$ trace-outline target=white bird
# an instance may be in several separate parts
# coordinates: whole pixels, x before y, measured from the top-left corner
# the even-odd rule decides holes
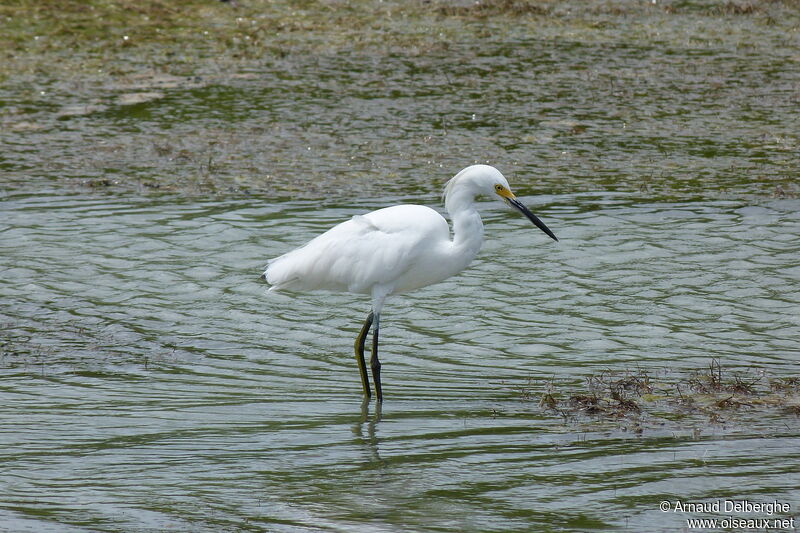
[[[446,183],[443,195],[445,207],[453,223],[453,239],[447,222],[436,210],[420,205],[398,205],[355,216],[320,235],[301,247],[269,261],[262,278],[271,285],[270,290],[321,290],[367,294],[372,297],[372,308],[356,340],[355,351],[365,396],[370,398],[370,388],[364,356],[365,340],[371,326],[373,335],[370,363],[378,402],[382,401],[378,344],[380,314],[387,296],[406,292],[440,282],[464,270],[480,250],[483,240],[483,224],[476,207],[476,197],[482,195],[495,196],[520,212],[554,240],[558,240],[548,227],[524,206],[513,194],[505,177],[496,168],[486,165],[473,165],[462,170]]]

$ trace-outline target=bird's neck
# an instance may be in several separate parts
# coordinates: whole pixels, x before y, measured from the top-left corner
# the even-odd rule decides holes
[[[459,209],[455,209],[450,212],[453,228],[453,241],[454,252],[466,260],[465,266],[476,256],[482,245],[483,239],[483,225],[479,214],[475,208],[474,203],[470,204]]]

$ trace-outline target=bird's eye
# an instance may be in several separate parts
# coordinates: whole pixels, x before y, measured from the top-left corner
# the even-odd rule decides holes
[[[500,192],[504,190],[504,187],[502,185],[498,184],[495,185],[495,190],[498,192]]]

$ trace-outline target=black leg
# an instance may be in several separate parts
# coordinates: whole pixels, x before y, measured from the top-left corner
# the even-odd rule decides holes
[[[373,313],[370,312],[355,342],[355,355],[360,373],[365,397],[368,398],[371,396],[370,387],[364,355],[364,351],[366,336],[368,333],[373,322]]]
[[[378,358],[378,347],[380,315],[374,315],[374,322],[372,344],[372,352],[370,362],[377,400],[378,402],[382,402],[382,390],[380,376],[380,372],[381,364]]]

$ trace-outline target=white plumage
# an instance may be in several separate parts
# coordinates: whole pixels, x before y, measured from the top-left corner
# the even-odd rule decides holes
[[[418,205],[398,205],[355,216],[323,233],[303,246],[270,261],[262,277],[271,285],[270,290],[322,290],[368,294],[372,296],[372,310],[356,343],[356,352],[366,396],[370,395],[363,354],[364,339],[371,324],[373,328],[372,368],[378,399],[382,400],[377,353],[377,343],[380,312],[387,295],[406,292],[442,281],[465,269],[480,250],[483,240],[483,226],[474,201],[478,195],[496,196],[521,212],[556,241],[556,236],[511,193],[507,180],[496,168],[486,165],[473,165],[462,170],[446,184],[444,194],[445,206],[453,222],[453,237],[445,219],[433,209]]]
[[[449,242],[449,228],[444,218],[435,211],[427,207],[415,205],[398,205],[355,216],[320,235],[301,247],[271,261],[265,273],[272,290],[323,290],[371,294],[375,286],[385,286],[392,293],[405,292],[440,280],[436,279],[421,284],[421,274],[436,266],[434,255],[446,258]]]

